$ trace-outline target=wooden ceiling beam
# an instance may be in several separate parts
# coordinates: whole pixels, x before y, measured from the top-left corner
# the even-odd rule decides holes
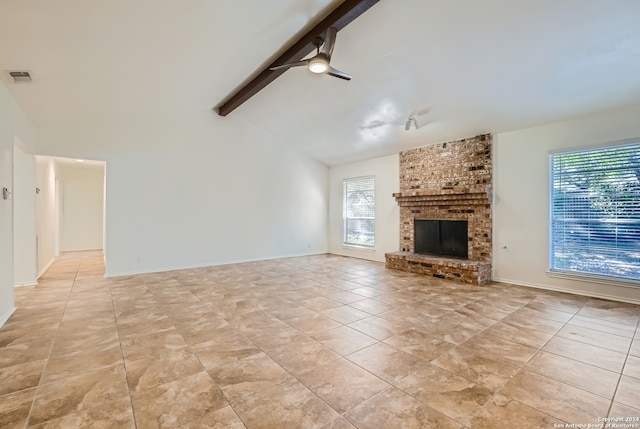
[[[288,69],[269,70],[273,66],[298,61],[302,59],[315,50],[315,46],[312,42],[317,37],[322,37],[328,28],[334,27],[339,31],[376,4],[380,0],[346,0],[331,12],[324,19],[305,34],[280,56],[260,72],[248,83],[226,99],[217,107],[217,111],[220,116],[226,116],[285,72]]]

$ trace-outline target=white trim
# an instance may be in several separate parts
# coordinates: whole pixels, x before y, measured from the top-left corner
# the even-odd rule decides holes
[[[14,284],[14,287],[23,287],[34,286],[38,285],[38,280],[31,282],[21,282],[23,283]]]
[[[12,306],[11,308],[7,310],[4,314],[0,315],[0,327],[2,327],[16,310],[15,306]]]
[[[635,144],[640,143],[640,137],[633,138],[613,141],[602,142],[598,143],[594,143],[587,145],[573,147],[569,149],[567,148],[560,148],[548,151],[549,154],[566,153],[570,153],[581,152],[601,148],[603,149],[616,146],[622,146]]]
[[[376,252],[376,250],[374,246],[368,247],[370,246],[362,246],[343,243],[342,248],[346,250],[365,251],[363,252],[374,253]]]
[[[634,304],[640,304],[640,299],[623,298],[619,296],[613,295],[590,292],[581,291],[573,289],[552,286],[506,279],[500,279],[492,278],[492,282],[508,284],[519,286],[548,290],[566,293],[576,295],[603,299]]]
[[[569,280],[589,282],[592,283],[602,284],[619,287],[631,288],[636,289],[640,288],[640,280],[628,279],[619,279],[614,277],[593,275],[582,273],[577,273],[555,270],[550,270],[546,272],[549,277]]]

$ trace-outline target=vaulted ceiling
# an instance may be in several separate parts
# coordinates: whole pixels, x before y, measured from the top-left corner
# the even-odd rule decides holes
[[[349,82],[297,68],[289,70],[232,113],[237,120],[260,129],[330,165],[390,154],[411,147],[484,133],[507,131],[640,102],[640,3],[636,0],[382,0],[338,33],[331,65],[354,76]],[[216,115],[215,107],[286,48],[294,35],[301,33],[342,1],[318,0],[279,0],[240,2],[224,0],[113,0],[101,2],[74,0],[1,0],[0,5],[0,70],[31,70],[32,84],[11,84],[3,72],[4,83],[37,127],[60,123],[114,121],[139,117],[150,118],[201,111]],[[408,115],[419,110],[418,129],[404,130]]]

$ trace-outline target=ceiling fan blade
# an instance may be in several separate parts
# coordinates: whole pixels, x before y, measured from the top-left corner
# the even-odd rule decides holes
[[[411,124],[411,119],[408,119],[405,126],[405,130],[408,131],[410,130]]]
[[[335,69],[331,67],[329,67],[326,73],[327,74],[331,76],[346,80],[348,81],[352,79],[352,76],[348,74]]]
[[[308,60],[303,60],[291,63],[290,63],[274,66],[269,67],[269,70],[275,70],[285,68],[297,67],[302,66],[307,66],[309,60],[307,59]]]
[[[334,49],[337,31],[335,27],[331,27],[327,29],[326,36],[325,40],[320,52],[326,55],[327,59],[330,60],[332,53]]]

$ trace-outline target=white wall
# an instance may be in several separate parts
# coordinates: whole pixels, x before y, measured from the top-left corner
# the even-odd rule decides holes
[[[493,279],[500,281],[559,290],[594,296],[623,300],[640,303],[640,287],[626,287],[613,284],[597,283],[549,277],[547,273],[549,266],[549,176],[548,166],[550,151],[575,149],[620,140],[640,137],[640,105],[554,123],[533,128],[498,134],[494,139],[494,270]]]
[[[35,131],[24,114],[5,88],[4,84],[0,83],[0,189],[5,187],[13,191],[13,158],[14,138],[18,137],[27,147],[33,148]],[[0,192],[0,327],[14,311],[13,250],[13,200],[3,200]]]
[[[40,190],[36,197],[36,227],[38,242],[37,272],[39,278],[52,262],[57,254],[56,242],[58,231],[58,223],[56,205],[56,167],[54,159],[49,157],[36,156],[36,187]]]
[[[22,145],[19,141],[14,146],[13,185],[14,225],[13,229],[14,245],[14,286],[20,286],[33,285],[37,284],[37,255],[36,212],[35,207],[36,203],[35,190],[36,186],[35,173],[35,156],[25,152],[21,149]]]
[[[44,143],[38,147],[38,154],[102,160],[107,161],[106,194],[106,240],[104,245],[108,276],[247,261],[327,252],[328,168],[278,141],[272,136],[246,125],[235,114],[223,118],[208,109],[185,116],[175,114],[154,118],[126,118],[107,123],[76,123],[44,128],[38,138]]]
[[[103,249],[103,237],[104,165],[65,163],[57,163],[57,176],[59,180],[60,204],[60,251],[71,251]]]
[[[329,180],[330,186],[329,193],[330,197],[329,206],[329,252],[335,254],[385,262],[385,252],[399,251],[399,208],[392,194],[399,191],[399,155],[393,155],[364,161],[336,166],[330,168]],[[343,179],[375,175],[375,214],[376,218],[375,243],[374,250],[364,249],[343,245]]]

